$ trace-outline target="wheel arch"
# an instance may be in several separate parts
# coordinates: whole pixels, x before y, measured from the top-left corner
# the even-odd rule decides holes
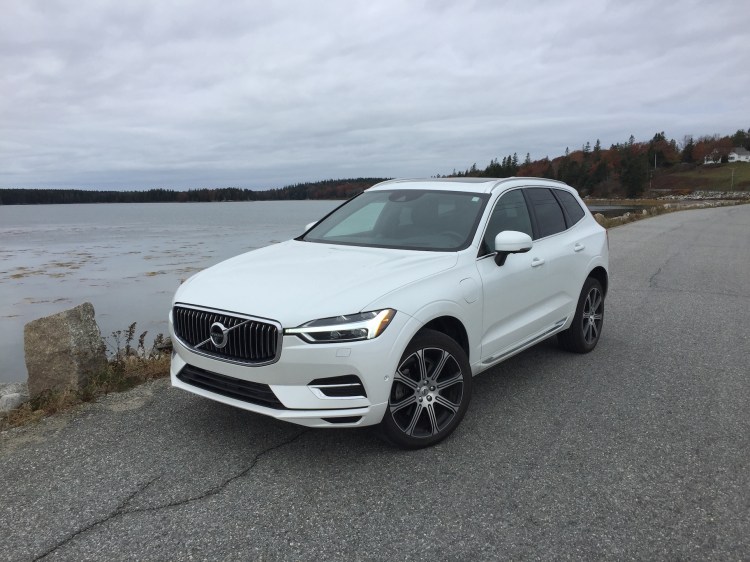
[[[601,285],[605,296],[607,295],[608,289],[608,274],[606,270],[602,266],[598,266],[591,271],[587,277],[591,277],[597,280]]]
[[[420,333],[425,330],[433,330],[444,334],[457,342],[466,354],[467,359],[470,357],[470,347],[468,334],[462,322],[456,317],[448,315],[444,315],[433,319],[423,325],[417,333]]]

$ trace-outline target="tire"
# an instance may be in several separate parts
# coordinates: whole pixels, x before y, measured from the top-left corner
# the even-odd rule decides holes
[[[452,338],[434,330],[424,330],[416,335],[407,347],[394,374],[387,410],[380,425],[381,434],[390,444],[409,449],[418,449],[436,444],[451,434],[461,421],[469,405],[471,394],[472,373],[466,353]]]
[[[572,324],[568,329],[558,334],[558,342],[563,349],[577,353],[588,353],[595,348],[600,338],[604,319],[604,293],[600,282],[592,277],[588,277],[585,282],[579,298]]]

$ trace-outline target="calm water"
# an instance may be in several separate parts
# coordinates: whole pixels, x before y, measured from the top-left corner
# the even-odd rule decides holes
[[[23,327],[28,321],[67,309],[86,301],[93,303],[103,336],[137,322],[138,333],[147,329],[151,335],[167,331],[167,316],[173,295],[180,282],[195,272],[235,255],[297,236],[306,224],[319,218],[340,203],[333,201],[282,201],[191,204],[127,204],[0,206],[0,383],[26,379],[23,349]]]
[[[620,216],[628,212],[639,212],[646,208],[645,206],[629,205],[588,205],[589,210],[593,213],[600,213],[607,217],[611,217]]]

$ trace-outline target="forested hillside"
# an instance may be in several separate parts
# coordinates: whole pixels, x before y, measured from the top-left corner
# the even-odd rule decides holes
[[[516,152],[500,160],[494,159],[483,170],[474,165],[462,172],[455,171],[447,176],[464,177],[492,177],[529,176],[557,179],[577,188],[581,194],[602,197],[622,196],[637,197],[647,189],[685,189],[716,188],[719,176],[725,189],[750,189],[750,177],[743,172],[745,167],[750,168],[750,163],[737,163],[735,173],[731,179],[727,171],[715,170],[723,163],[727,163],[729,154],[735,147],[750,149],[750,129],[739,130],[732,136],[704,136],[696,138],[687,135],[680,143],[673,139],[667,139],[663,132],[657,133],[647,142],[637,142],[632,135],[626,142],[611,145],[609,149],[603,149],[598,139],[594,145],[587,141],[580,149],[572,151],[566,148],[564,155],[552,159],[546,158],[531,161],[529,153],[521,163]],[[707,156],[718,164],[703,164]]]

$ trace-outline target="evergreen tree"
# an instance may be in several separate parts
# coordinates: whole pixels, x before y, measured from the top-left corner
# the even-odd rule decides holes
[[[693,137],[690,135],[686,135],[683,141],[682,162],[689,163],[694,163],[694,155],[695,145]]]
[[[648,163],[646,155],[637,153],[638,152],[630,141],[627,146],[621,149],[622,158],[621,160],[620,181],[625,190],[627,197],[634,198],[638,196],[643,192],[648,176]]]
[[[750,130],[746,132],[740,128],[732,137],[732,141],[733,147],[743,147],[747,148],[750,144],[750,140],[749,136]]]

